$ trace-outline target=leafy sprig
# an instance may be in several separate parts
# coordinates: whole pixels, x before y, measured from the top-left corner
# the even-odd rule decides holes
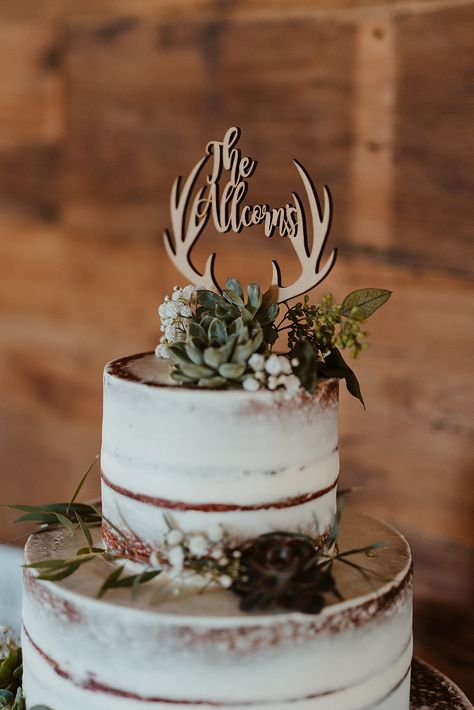
[[[96,459],[86,470],[74,492],[72,498],[67,502],[40,505],[36,506],[24,505],[12,505],[6,507],[25,513],[14,522],[35,522],[39,527],[38,533],[64,528],[71,535],[81,532],[86,544],[77,550],[74,556],[68,558],[44,559],[25,565],[25,567],[36,571],[36,579],[52,582],[60,581],[74,574],[78,569],[95,560],[115,565],[113,569],[97,592],[98,599],[111,589],[131,587],[135,596],[139,587],[157,576],[161,570],[146,571],[123,577],[124,566],[116,567],[123,558],[109,552],[103,547],[95,546],[91,530],[100,526],[104,520],[123,538],[127,539],[125,534],[102,514],[101,509],[97,505],[76,502],[81,490],[95,463]]]
[[[286,303],[286,314],[277,327],[278,334],[287,330],[288,346],[292,358],[298,362],[294,369],[305,389],[311,393],[315,390],[319,377],[334,377],[344,379],[349,392],[360,400],[365,407],[359,383],[355,374],[343,357],[340,349],[348,349],[355,359],[367,345],[366,341],[367,333],[361,326],[368,318],[390,298],[391,292],[385,289],[367,288],[350,292],[340,304],[335,304],[331,293],[324,296],[318,304],[310,305],[308,296],[291,307]]]

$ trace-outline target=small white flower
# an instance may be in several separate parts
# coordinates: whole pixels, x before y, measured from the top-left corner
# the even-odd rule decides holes
[[[216,547],[211,551],[210,555],[212,559],[219,560],[223,555],[223,549],[219,547]]]
[[[205,555],[208,549],[208,542],[203,535],[193,535],[189,540],[189,549],[191,553],[197,557],[201,557]]]
[[[255,377],[250,376],[246,378],[245,379],[242,385],[244,390],[248,391],[249,392],[254,392],[260,389],[260,385],[258,381]]]
[[[190,284],[183,288],[181,292],[182,294],[182,298],[187,301],[191,302],[196,296],[196,289],[194,285]]]
[[[256,372],[263,371],[265,363],[265,359],[263,355],[258,353],[254,353],[249,359],[248,362],[249,366]]]
[[[215,542],[219,542],[223,539],[224,533],[223,527],[217,524],[213,524],[208,528],[207,535],[210,541]]]
[[[285,379],[284,385],[286,390],[289,394],[295,394],[301,387],[301,383],[299,379],[296,375],[292,374],[293,375],[288,375]]]
[[[229,588],[232,584],[232,578],[228,575],[221,575],[218,580],[220,585],[225,588]]]
[[[281,373],[281,365],[279,357],[275,354],[271,354],[267,359],[265,363],[265,369],[268,374],[276,376]]]
[[[166,538],[166,542],[172,547],[178,545],[183,541],[184,537],[182,531],[178,529],[173,529],[167,534]]]
[[[292,374],[292,368],[290,360],[287,357],[283,356],[279,356],[279,361],[281,369],[281,373],[285,375],[289,375]]]
[[[179,314],[184,318],[191,318],[193,314],[193,312],[190,306],[185,304],[184,304],[180,307]]]
[[[168,553],[168,560],[170,564],[175,571],[180,571],[183,569],[184,559],[184,551],[181,547],[177,546],[170,549]]]
[[[267,386],[269,390],[276,390],[279,385],[279,378],[276,376],[272,375],[268,378],[267,382]]]
[[[169,352],[168,348],[164,343],[160,343],[155,349],[155,356],[159,358],[168,358],[169,356]]]
[[[177,287],[175,287],[171,297],[172,301],[176,301],[180,300],[181,296],[181,289],[180,289]]]
[[[298,367],[300,363],[298,358],[293,358],[292,357],[291,362],[292,367]]]
[[[161,564],[158,557],[158,552],[157,550],[153,550],[149,558],[149,565],[153,568],[161,568]]]

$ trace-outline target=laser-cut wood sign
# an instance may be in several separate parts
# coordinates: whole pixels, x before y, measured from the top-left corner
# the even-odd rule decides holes
[[[197,271],[190,258],[191,252],[211,217],[216,230],[221,233],[233,232],[238,233],[244,228],[263,223],[265,235],[270,238],[277,230],[280,236],[289,238],[301,266],[301,275],[291,284],[283,287],[281,268],[276,260],[272,260],[272,284],[267,292],[273,301],[280,303],[308,292],[326,277],[334,264],[337,250],[332,251],[322,267],[320,262],[329,233],[331,218],[331,198],[327,186],[323,188],[323,209],[319,201],[315,187],[305,169],[297,160],[293,162],[303,183],[309,206],[313,239],[309,242],[303,202],[297,192],[292,192],[293,202],[279,208],[271,208],[268,204],[242,205],[248,186],[248,180],[255,171],[257,161],[242,155],[237,146],[240,136],[240,128],[230,127],[225,135],[223,141],[210,141],[206,147],[206,155],[197,162],[184,182],[179,176],[173,184],[170,203],[171,217],[171,230],[165,231],[164,240],[167,254],[176,267],[192,284],[212,290],[221,290],[214,273],[216,253],[209,255],[202,275]],[[203,186],[196,186],[206,164],[212,158],[212,171],[206,176]]]

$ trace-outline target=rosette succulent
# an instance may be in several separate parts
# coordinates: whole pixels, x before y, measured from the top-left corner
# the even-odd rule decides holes
[[[272,345],[278,337],[278,332],[274,324],[279,308],[277,303],[265,303],[259,285],[254,283],[247,285],[247,298],[245,302],[243,289],[239,281],[234,278],[229,278],[226,282],[226,288],[222,291],[222,295],[208,290],[200,290],[197,296],[198,306],[196,314],[198,320],[211,316],[217,318],[228,325],[240,317],[245,326],[252,327],[261,326],[264,342],[268,345]]]
[[[241,549],[239,576],[230,589],[241,598],[240,608],[245,611],[256,611],[274,607],[294,610],[312,614],[317,613],[324,607],[323,592],[331,592],[339,597],[331,571],[320,566],[321,560],[312,542],[304,536],[284,533],[270,533],[259,537]]]
[[[247,363],[253,354],[265,349],[264,337],[262,327],[257,321],[253,320],[245,324],[241,316],[229,321],[206,313],[201,315],[200,322],[193,321],[188,325],[185,342],[177,342],[169,346],[169,356],[173,364],[171,375],[174,380],[182,384],[195,385],[213,388],[219,388],[231,384],[240,385],[251,372]]]

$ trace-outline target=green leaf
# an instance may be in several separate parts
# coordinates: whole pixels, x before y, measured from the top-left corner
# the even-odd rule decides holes
[[[279,311],[279,307],[277,303],[271,303],[270,305],[263,309],[261,313],[258,314],[258,319],[261,325],[265,325],[273,323]]]
[[[67,517],[59,513],[55,513],[58,522],[71,532],[71,534],[75,534],[75,527],[71,520]]]
[[[125,565],[122,565],[113,570],[106,578],[99,589],[96,595],[98,599],[102,598],[106,592],[116,584],[125,569]]]
[[[189,359],[183,342],[177,342],[167,346],[170,355],[170,359],[174,362],[181,364],[184,363],[189,363]]]
[[[244,325],[243,321],[241,317],[237,317],[239,318],[234,319],[232,323],[230,324],[229,329],[229,333],[233,334],[240,335],[240,334],[244,327]]]
[[[210,342],[221,345],[225,344],[227,337],[227,333],[226,328],[223,322],[216,318],[211,321],[208,331],[208,338]]]
[[[80,515],[76,512],[75,515],[78,523],[89,547],[89,549],[92,549],[93,545],[93,541],[92,536],[89,529],[87,527]]]
[[[246,363],[232,362],[234,363],[226,363],[222,364],[219,368],[219,374],[223,377],[229,379],[238,379],[245,372],[246,368]],[[238,347],[243,347],[242,345]]]
[[[211,291],[207,290],[199,290],[197,293],[197,300],[200,305],[206,307],[204,308],[213,309],[216,305],[222,299],[219,295]]]
[[[185,375],[194,379],[199,379],[203,377],[207,377],[213,375],[213,372],[210,368],[203,365],[197,365],[189,363],[180,363],[180,369]]]
[[[229,289],[224,289],[223,294],[224,298],[229,302],[239,307],[243,307],[244,303],[242,297],[238,293],[234,291]]]
[[[305,339],[300,339],[291,352],[291,359],[296,358],[299,365],[293,366],[293,370],[299,379],[303,387],[310,393],[314,393],[317,385],[318,377],[318,369],[319,365],[317,355],[311,343]]]
[[[193,344],[187,343],[186,342],[185,349],[186,353],[191,363],[198,365],[203,365],[203,355],[200,348],[194,346],[195,343],[199,341],[195,338],[188,338]]]
[[[213,320],[213,316],[208,314],[203,316],[200,322],[201,326],[205,329],[206,333],[206,336],[205,339],[207,343],[207,332]]]
[[[227,322],[239,317],[240,312],[238,308],[227,302],[223,302],[222,304],[218,304],[215,309],[215,316]]]
[[[254,316],[258,311],[262,303],[262,296],[260,288],[258,284],[252,283],[247,286],[248,301],[247,308]]]
[[[195,321],[191,321],[188,327],[188,335],[193,338],[197,338],[205,343],[207,340],[207,335],[206,331],[203,326]]]
[[[91,471],[97,462],[98,460],[98,456],[95,456],[94,460],[91,463],[87,468],[85,472],[81,478],[76,488],[68,506],[66,514],[68,515],[70,514],[71,506],[73,506],[87,479]]]
[[[101,586],[97,594],[97,598],[102,598],[107,591],[111,589],[124,588],[132,588],[136,594],[138,586],[147,582],[153,579],[161,573],[161,570],[144,571],[136,575],[132,575],[125,577],[121,577],[121,576],[125,568],[124,564],[111,572]]]
[[[227,279],[226,284],[226,289],[234,292],[241,299],[243,299],[243,290],[241,285],[239,281],[232,277]]]
[[[215,377],[203,378],[198,381],[198,385],[201,387],[206,387],[214,389],[222,387],[228,384],[225,378],[217,376],[213,376]]]
[[[218,369],[220,365],[227,361],[226,353],[221,348],[206,348],[203,354],[205,364],[214,369]]]
[[[258,347],[256,348],[253,340],[249,340],[244,343],[237,345],[234,351],[232,358],[233,363],[241,363],[246,364],[250,357],[255,351]]]
[[[392,292],[388,290],[376,288],[366,288],[353,291],[345,297],[341,305],[341,314],[347,317],[351,316],[352,308],[357,307],[357,318],[366,319],[385,303],[390,297]]]
[[[344,359],[340,351],[335,347],[328,356],[325,357],[325,364],[321,367],[321,371],[325,376],[341,378],[345,379],[346,387],[350,394],[351,394],[360,400],[365,410],[365,403],[362,396],[359,383],[355,374]]]

